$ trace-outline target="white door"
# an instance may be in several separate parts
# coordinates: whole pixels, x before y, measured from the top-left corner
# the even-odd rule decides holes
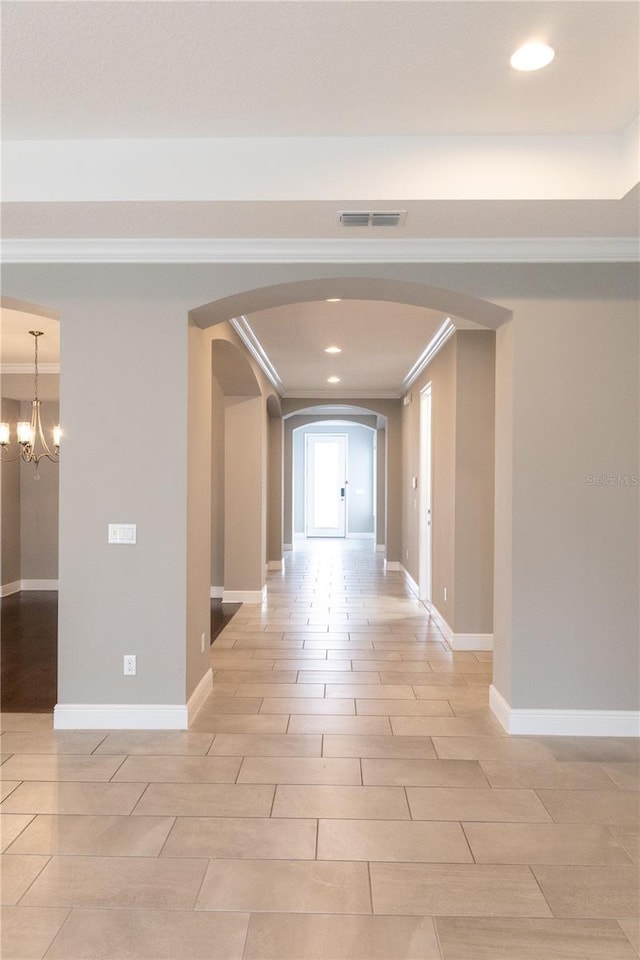
[[[346,489],[347,435],[336,435],[306,434],[306,536],[311,537],[346,537]]]
[[[421,391],[420,414],[420,472],[418,481],[419,487],[419,580],[420,601],[431,603],[432,585],[432,510],[431,469],[431,382]]]

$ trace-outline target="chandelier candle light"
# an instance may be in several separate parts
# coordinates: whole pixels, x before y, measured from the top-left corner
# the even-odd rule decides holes
[[[53,427],[53,453],[47,443],[41,421],[40,402],[38,395],[38,338],[43,335],[42,331],[28,331],[34,338],[34,396],[30,421],[21,421],[17,423],[17,442],[21,448],[14,457],[5,456],[11,440],[11,431],[9,422],[0,422],[0,448],[3,462],[8,462],[20,459],[27,463],[34,463],[36,468],[35,479],[39,478],[38,469],[40,461],[45,458],[55,463],[59,463],[59,455],[61,436],[61,429],[59,425]]]

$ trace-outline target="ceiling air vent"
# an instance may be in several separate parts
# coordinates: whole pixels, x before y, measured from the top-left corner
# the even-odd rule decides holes
[[[402,211],[340,211],[338,217],[340,224],[345,227],[396,227],[403,224],[406,216],[406,210]]]

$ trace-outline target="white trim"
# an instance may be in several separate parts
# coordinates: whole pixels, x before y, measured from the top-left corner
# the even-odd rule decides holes
[[[385,572],[398,572],[402,570],[402,566],[399,561],[395,561],[384,559],[384,568]]]
[[[4,597],[20,592],[22,588],[20,580],[5,584],[0,587],[0,597]]]
[[[513,709],[492,684],[490,690],[490,708],[507,733],[518,735],[576,736],[595,737],[640,737],[640,711],[604,710],[546,709]]]
[[[340,263],[558,263],[637,262],[640,258],[639,241],[634,237],[503,237],[487,238],[312,239],[308,238],[286,239],[189,239],[185,238],[139,239],[4,239],[2,246],[4,263]]]
[[[379,553],[386,553],[386,544],[377,544],[376,547],[376,552]]]
[[[283,385],[280,377],[250,325],[246,317],[244,315],[230,320],[230,324],[236,332],[273,386],[281,393]]]
[[[403,381],[401,388],[402,392],[408,390],[445,344],[456,331],[456,327],[448,316],[437,330],[422,353],[408,372]],[[420,394],[424,393],[424,389]]]
[[[289,543],[283,543],[283,547],[282,545],[283,552],[291,552],[293,549],[293,545]]]
[[[451,645],[451,641],[454,635],[453,631],[446,620],[433,603],[426,604],[432,617],[435,621],[445,640]]]
[[[196,686],[187,702],[187,708],[188,724],[190,725],[196,715],[203,705],[205,701],[212,691],[213,677],[212,669],[209,667]]]
[[[346,534],[346,539],[375,539],[375,533],[371,532],[360,533],[356,532],[350,532]]]
[[[53,729],[145,729],[160,730],[164,729],[179,730],[188,729],[188,712],[186,704],[57,704],[54,709]]]
[[[418,585],[403,565],[402,567],[402,571],[407,582],[407,585],[411,591],[419,600],[419,589]]]
[[[210,599],[222,599],[224,594],[224,586],[210,586]]]
[[[280,560],[268,560],[267,567],[268,571],[281,571],[285,569],[285,563],[284,558]]]
[[[454,633],[448,641],[451,648],[455,651],[493,651],[493,634],[472,634]]]
[[[59,581],[56,579],[46,579],[38,580],[35,579],[31,580],[21,580],[21,590],[28,591],[57,591],[59,588]]]
[[[396,390],[347,390],[341,389],[338,394],[335,389],[331,390],[322,388],[310,390],[295,388],[289,391],[285,390],[282,393],[283,398],[290,399],[313,399],[317,398],[322,399],[330,398],[334,401],[337,396],[340,402],[346,399],[393,399],[397,400],[402,395]]]
[[[267,597],[267,587],[266,585],[260,590],[248,591],[240,590],[224,590],[222,598],[223,603],[228,602],[254,604],[260,604],[265,602]]]

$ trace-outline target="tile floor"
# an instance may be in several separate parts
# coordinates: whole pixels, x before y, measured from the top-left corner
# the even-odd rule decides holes
[[[319,541],[295,550],[284,574],[271,574],[266,607],[245,605],[216,641],[211,654],[215,690],[188,732],[52,732],[50,715],[4,714],[2,739],[2,960],[362,960],[625,960],[639,957],[639,769],[637,741],[507,737],[487,708],[491,655],[449,651],[433,621],[406,588],[401,573],[384,573],[382,561],[366,541]]]

